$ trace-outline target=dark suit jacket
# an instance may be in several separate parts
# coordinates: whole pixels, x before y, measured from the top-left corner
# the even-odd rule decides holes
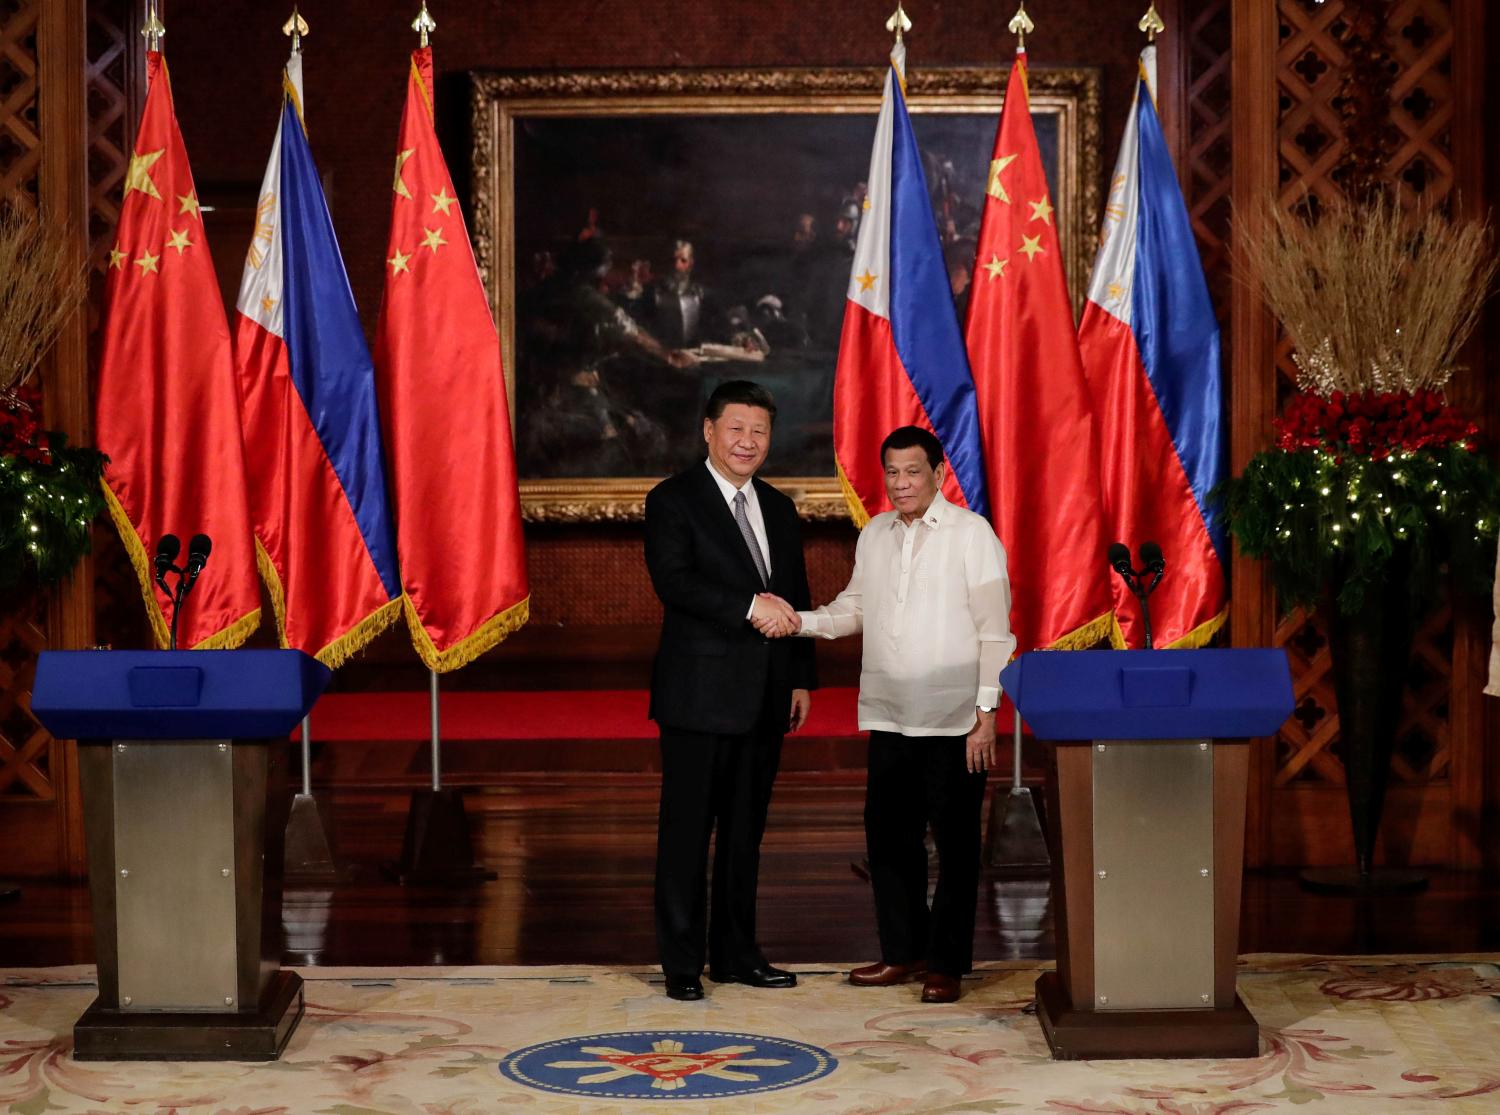
[[[754,595],[762,590],[759,576],[731,511],[707,466],[701,463],[656,485],[646,500],[645,555],[652,582],[664,608],[661,638],[653,669],[650,715],[658,724],[688,731],[738,735],[752,730],[766,699],[789,709],[792,688],[816,688],[812,641],[800,638],[765,640],[745,618]],[[752,480],[765,523],[772,572],[770,590],[800,610],[810,609],[798,514],[792,500],[762,480]]]

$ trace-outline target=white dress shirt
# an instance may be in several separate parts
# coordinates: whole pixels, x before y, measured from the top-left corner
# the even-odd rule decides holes
[[[717,470],[711,459],[706,459],[705,464],[718,486],[728,506],[732,518],[734,514],[734,501],[736,493],[743,490],[746,495],[747,516],[753,533],[760,548],[768,579],[772,570],[768,540],[763,516],[753,480],[746,480],[741,488],[737,487]],[[747,620],[753,615],[755,599],[753,595],[746,616]]]
[[[994,707],[1000,701],[998,675],[1017,646],[1009,626],[1010,596],[1005,553],[990,524],[979,515],[949,503],[939,491],[923,516],[906,525],[895,510],[875,516],[859,535],[850,583],[832,603],[801,614],[801,635],[832,639],[864,631],[862,670],[858,711],[859,728],[916,736],[967,734],[977,722],[976,706]]]

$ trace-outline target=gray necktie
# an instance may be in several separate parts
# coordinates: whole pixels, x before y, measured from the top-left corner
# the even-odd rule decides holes
[[[769,577],[765,560],[750,523],[747,511],[747,497],[742,489],[734,494],[734,517],[752,558],[763,585],[769,587]]]

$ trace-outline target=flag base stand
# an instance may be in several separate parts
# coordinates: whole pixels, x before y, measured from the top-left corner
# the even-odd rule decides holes
[[[1427,875],[1420,870],[1405,868],[1373,868],[1362,874],[1355,866],[1305,869],[1299,874],[1299,882],[1303,889],[1320,894],[1365,896],[1372,895],[1417,893],[1427,888],[1429,881]]]
[[[297,793],[293,798],[285,836],[284,874],[287,885],[312,884],[337,880],[339,873],[332,856],[326,829],[321,818],[317,801],[311,794]]]
[[[1003,794],[998,786],[992,798],[987,838],[984,853],[984,863],[996,876],[1016,878],[1034,878],[1050,874],[1051,862],[1037,805],[1030,788],[1015,786]]]
[[[389,872],[400,884],[408,886],[460,886],[473,885],[499,878],[497,873],[475,863],[472,838],[460,790],[446,788],[415,790],[412,795],[400,861]]]

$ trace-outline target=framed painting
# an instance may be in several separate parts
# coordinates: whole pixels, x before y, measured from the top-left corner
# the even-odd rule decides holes
[[[629,521],[641,517],[645,493],[657,480],[702,458],[701,411],[715,385],[729,379],[755,379],[779,401],[773,447],[762,474],[793,496],[808,518],[835,518],[846,514],[832,459],[832,395],[838,340],[884,73],[873,69],[474,72],[472,193],[475,249],[501,334],[525,517],[531,521]],[[965,307],[994,136],[1008,71],[1001,67],[913,69],[907,97],[957,308]],[[1100,84],[1093,69],[1038,69],[1031,72],[1031,104],[1076,305],[1081,303],[1100,215]]]

